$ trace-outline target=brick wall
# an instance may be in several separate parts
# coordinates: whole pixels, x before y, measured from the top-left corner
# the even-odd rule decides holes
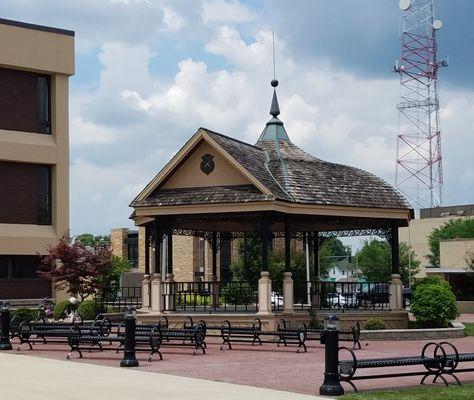
[[[110,241],[112,249],[112,253],[117,256],[121,257],[128,260],[128,249],[126,240],[128,235],[128,228],[117,228],[111,230]]]

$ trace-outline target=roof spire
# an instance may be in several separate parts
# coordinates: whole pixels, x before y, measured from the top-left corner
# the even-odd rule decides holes
[[[257,142],[268,140],[289,140],[289,138],[284,127],[283,128],[283,123],[278,117],[280,111],[276,92],[276,88],[279,83],[276,77],[276,70],[274,37],[274,33],[272,30],[273,48],[272,46],[273,56],[273,79],[271,82],[271,86],[274,88],[270,111],[270,114],[272,117],[267,123],[265,128]]]

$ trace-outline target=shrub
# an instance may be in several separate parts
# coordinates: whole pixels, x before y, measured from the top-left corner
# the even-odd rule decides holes
[[[450,321],[455,319],[459,315],[456,304],[456,299],[448,283],[438,278],[428,278],[419,282],[415,287],[412,297],[411,308],[411,312],[415,315],[417,323],[420,327],[427,328],[440,328],[447,327]]]
[[[253,295],[253,291],[251,285],[245,282],[236,284],[231,282],[223,286],[221,294],[226,304],[241,305],[247,305],[252,303]]]
[[[78,306],[76,303],[75,305],[70,303],[69,300],[65,300],[56,304],[55,308],[54,309],[54,319],[56,320],[63,319],[67,316],[64,314],[69,314],[72,310],[76,310]]]
[[[97,305],[97,309],[96,310],[96,305],[94,300],[86,300],[79,304],[78,308],[77,309],[78,314],[82,315],[83,320],[93,320],[97,317],[95,315],[108,311],[102,308],[100,304]]]
[[[14,317],[16,322],[20,323],[24,321],[28,321],[27,322],[35,320],[37,313],[36,311],[30,308],[19,308],[13,313],[13,317]]]
[[[316,311],[314,309],[310,309],[309,314],[310,319],[308,327],[311,329],[323,329],[323,324],[317,317]]]
[[[365,323],[364,328],[366,330],[381,330],[385,329],[385,325],[383,321],[382,320],[374,319],[370,319]]]

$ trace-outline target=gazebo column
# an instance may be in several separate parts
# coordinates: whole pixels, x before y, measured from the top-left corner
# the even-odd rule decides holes
[[[392,220],[391,227],[391,276],[389,288],[389,305],[391,310],[398,310],[403,309],[403,294],[401,277],[399,273],[399,245],[398,226],[396,222]]]
[[[258,282],[258,293],[259,301],[258,314],[262,315],[266,315],[271,314],[272,309],[271,304],[272,285],[268,270],[269,268],[268,252],[269,240],[269,228],[267,222],[263,221],[261,233],[262,245],[262,267],[261,276]]]
[[[311,284],[317,286],[312,288],[312,293],[311,300],[312,306],[319,307],[320,303],[320,291],[321,293],[320,286],[321,286],[320,282],[319,259],[319,231],[314,231],[312,236],[313,248],[313,278]]]
[[[285,269],[283,281],[283,294],[284,308],[283,312],[289,314],[294,313],[294,283],[292,278],[291,265],[291,236],[288,228],[288,224],[285,219]]]
[[[212,305],[215,309],[218,305],[219,293],[219,284],[217,276],[217,250],[218,245],[217,240],[217,232],[213,231],[211,238],[212,262],[212,275],[211,279],[212,291]]]
[[[161,270],[163,230],[158,221],[158,219],[155,219],[154,226],[154,271],[153,278],[151,282],[151,307],[152,311],[160,313],[163,311],[163,290]]]
[[[148,310],[150,306],[150,228],[147,226],[145,226],[145,272],[142,281],[142,309]]]
[[[165,285],[165,309],[168,311],[175,311],[176,307],[175,300],[176,287],[176,283],[174,279],[173,270],[173,237],[172,228],[168,226],[167,233],[167,271]]]

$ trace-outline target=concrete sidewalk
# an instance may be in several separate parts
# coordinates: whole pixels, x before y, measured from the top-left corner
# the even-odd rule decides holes
[[[250,400],[254,399],[263,400],[308,400],[323,399],[319,397],[268,389],[155,373],[146,372],[130,369],[124,369],[34,357],[17,354],[10,354],[0,353],[0,391],[2,399],[15,400],[82,400],[86,399],[117,400],[179,399],[208,400]]]

